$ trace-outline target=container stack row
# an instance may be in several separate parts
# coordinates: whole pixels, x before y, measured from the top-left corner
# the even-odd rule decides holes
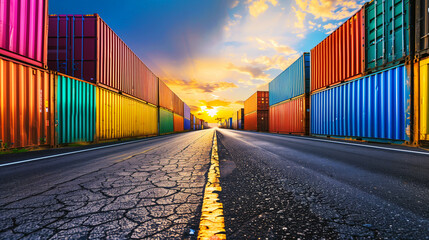
[[[308,53],[305,53],[269,83],[269,131],[275,133],[307,135],[396,143],[417,144],[421,141],[429,140],[429,79],[429,17],[427,0],[396,0],[392,1],[374,0],[365,5]],[[255,94],[245,102],[244,114],[246,119],[245,130],[254,130],[261,131],[258,126],[260,121],[250,114],[255,111]]]
[[[269,127],[269,91],[257,91],[244,102],[244,130],[255,131],[268,131]]]
[[[59,145],[83,142],[93,142],[149,136],[191,130],[191,122],[192,118],[189,107],[154,74],[131,50],[98,15],[48,15],[47,0],[7,0],[1,2],[0,8],[4,9],[0,19],[9,28],[0,28],[0,149],[42,146],[54,147]],[[198,119],[199,123],[192,129],[203,129],[204,122]]]

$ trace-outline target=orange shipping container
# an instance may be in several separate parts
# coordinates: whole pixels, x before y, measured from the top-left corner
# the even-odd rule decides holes
[[[179,116],[178,114],[174,114],[174,132],[180,132],[184,131],[184,120],[183,116]]]
[[[255,111],[264,110],[269,110],[269,92],[267,91],[258,91],[255,93],[244,102],[244,114],[246,115]]]
[[[311,50],[311,91],[313,91],[345,81],[353,79],[362,75],[365,67],[364,59],[365,51],[365,38],[364,15],[364,7],[333,32],[325,39]]]
[[[1,149],[5,149],[46,145],[53,145],[54,141],[54,115],[53,111],[54,107],[54,103],[53,82],[48,71],[32,67],[11,61],[0,59],[0,139]]]

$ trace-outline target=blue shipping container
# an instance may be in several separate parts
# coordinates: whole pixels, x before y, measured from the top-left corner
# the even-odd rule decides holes
[[[309,92],[310,88],[310,53],[305,53],[293,63],[285,70],[269,83],[269,102],[270,106],[274,105],[281,102],[301,95]]]
[[[410,129],[410,81],[406,67],[403,65],[380,72],[316,93],[311,96],[311,135],[323,135],[349,137],[384,139],[402,141],[409,141]]]
[[[228,128],[231,129],[233,128],[232,122],[232,118],[229,118],[228,121]]]
[[[184,130],[190,130],[191,126],[191,121],[188,119],[184,118]]]
[[[238,129],[243,129],[242,126],[242,121],[240,120],[238,120]]]

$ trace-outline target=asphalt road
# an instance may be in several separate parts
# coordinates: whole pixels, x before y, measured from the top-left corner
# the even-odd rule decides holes
[[[366,144],[315,138],[228,130],[218,130],[219,152],[222,191],[221,200],[224,204],[224,211],[227,236],[231,239],[281,239],[285,238],[318,239],[351,239],[355,238],[384,239],[429,239],[429,156],[427,151],[414,148],[377,144]]]
[[[200,131],[159,137],[117,146],[102,145],[106,148],[8,166],[0,167],[0,239],[84,239],[88,238],[97,239],[101,238],[120,239],[132,238],[171,239],[191,238],[190,229],[198,229],[200,211],[207,171],[209,166],[213,135],[213,130]],[[8,156],[3,154],[1,164],[16,160],[36,158],[73,151],[81,151],[92,147],[67,149],[28,153]]]
[[[222,205],[227,239],[429,239],[429,155],[427,151],[409,147],[361,143],[304,137],[217,129],[222,192],[218,192]],[[196,239],[210,160],[214,130],[203,130],[124,143],[51,150],[0,156],[0,239],[98,239],[102,238],[123,239]],[[3,164],[35,158],[40,160],[7,166]],[[49,158],[45,157],[59,154],[70,154]]]

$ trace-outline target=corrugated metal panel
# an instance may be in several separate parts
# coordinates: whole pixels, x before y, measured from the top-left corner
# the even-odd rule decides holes
[[[429,0],[416,0],[415,9],[415,47],[416,53],[420,53],[421,55],[425,55],[429,54]]]
[[[420,110],[420,134],[419,139],[422,140],[429,140],[429,58],[428,58],[421,60],[419,64],[420,66],[420,72],[419,79],[416,79],[416,81],[420,81],[420,97],[419,106],[418,106]],[[419,73],[415,73],[416,75]]]
[[[244,124],[244,130],[253,131],[257,131],[257,126],[258,128],[257,121],[257,113],[255,110],[255,112],[248,114],[244,116],[245,121]]]
[[[101,84],[128,94],[158,106],[158,78],[147,67],[98,15],[59,15],[57,16],[50,16],[49,21],[50,26],[49,30],[48,51],[49,67],[60,72],[89,82]]]
[[[45,68],[47,64],[47,48],[46,50],[47,41],[48,19],[47,21],[48,7],[48,0],[2,0],[0,3],[0,54],[23,62],[43,68]]]
[[[65,75],[56,75],[56,90],[57,106],[56,119],[57,125],[56,129],[57,133],[58,144],[81,142],[90,142],[94,141],[96,119],[95,114],[96,106],[96,102],[95,98],[96,90],[95,86],[72,78]]]
[[[174,132],[180,132],[184,131],[184,118],[181,116],[177,114],[174,114]]]
[[[184,118],[184,130],[190,130],[191,126],[191,120]]]
[[[173,109],[174,113],[179,114],[177,115],[183,116],[184,114],[184,103],[174,92],[173,95]]]
[[[344,23],[337,29],[315,47],[311,51],[311,91],[312,91],[336,84],[341,82],[347,80],[361,76],[364,70],[365,39],[364,22],[364,10],[362,9]]]
[[[54,119],[53,90],[53,82],[48,72],[43,70],[6,60],[0,59],[0,140],[1,148],[15,148],[44,145],[53,145],[54,132],[53,123]]]
[[[273,80],[269,84],[269,100],[270,106],[278,103],[301,95],[309,92],[310,78],[310,53],[305,53],[293,63]]]
[[[308,115],[306,109],[306,103],[308,102],[307,97],[304,96],[270,107],[269,114],[269,126],[270,132],[288,134],[308,134],[306,127],[309,120]]]
[[[314,135],[322,135],[384,139],[409,141],[410,129],[410,81],[408,76],[407,69],[403,66],[394,68],[358,79],[339,86],[311,95],[311,133]]]
[[[172,111],[173,111],[173,98],[174,94],[162,80],[159,80],[159,106],[163,107]]]
[[[373,0],[365,6],[365,34],[366,40],[365,49],[366,53],[365,66],[366,70],[375,71],[373,70],[381,69],[386,66],[409,55],[409,33],[410,29],[409,20],[409,0],[393,0],[389,1],[381,0]]]
[[[145,103],[140,101],[97,86],[97,134],[98,140],[102,140],[126,138],[144,136],[157,135],[157,124],[158,120],[157,107]]]
[[[164,109],[160,108],[159,107],[160,124],[159,128],[160,130],[160,134],[174,133],[174,120],[173,113]]]
[[[268,110],[269,108],[269,92],[267,91],[257,91],[257,92],[247,99],[244,103],[244,114],[246,115],[255,111],[264,110]]]
[[[190,120],[191,113],[190,111],[190,107],[185,103],[184,104],[184,118]]]

